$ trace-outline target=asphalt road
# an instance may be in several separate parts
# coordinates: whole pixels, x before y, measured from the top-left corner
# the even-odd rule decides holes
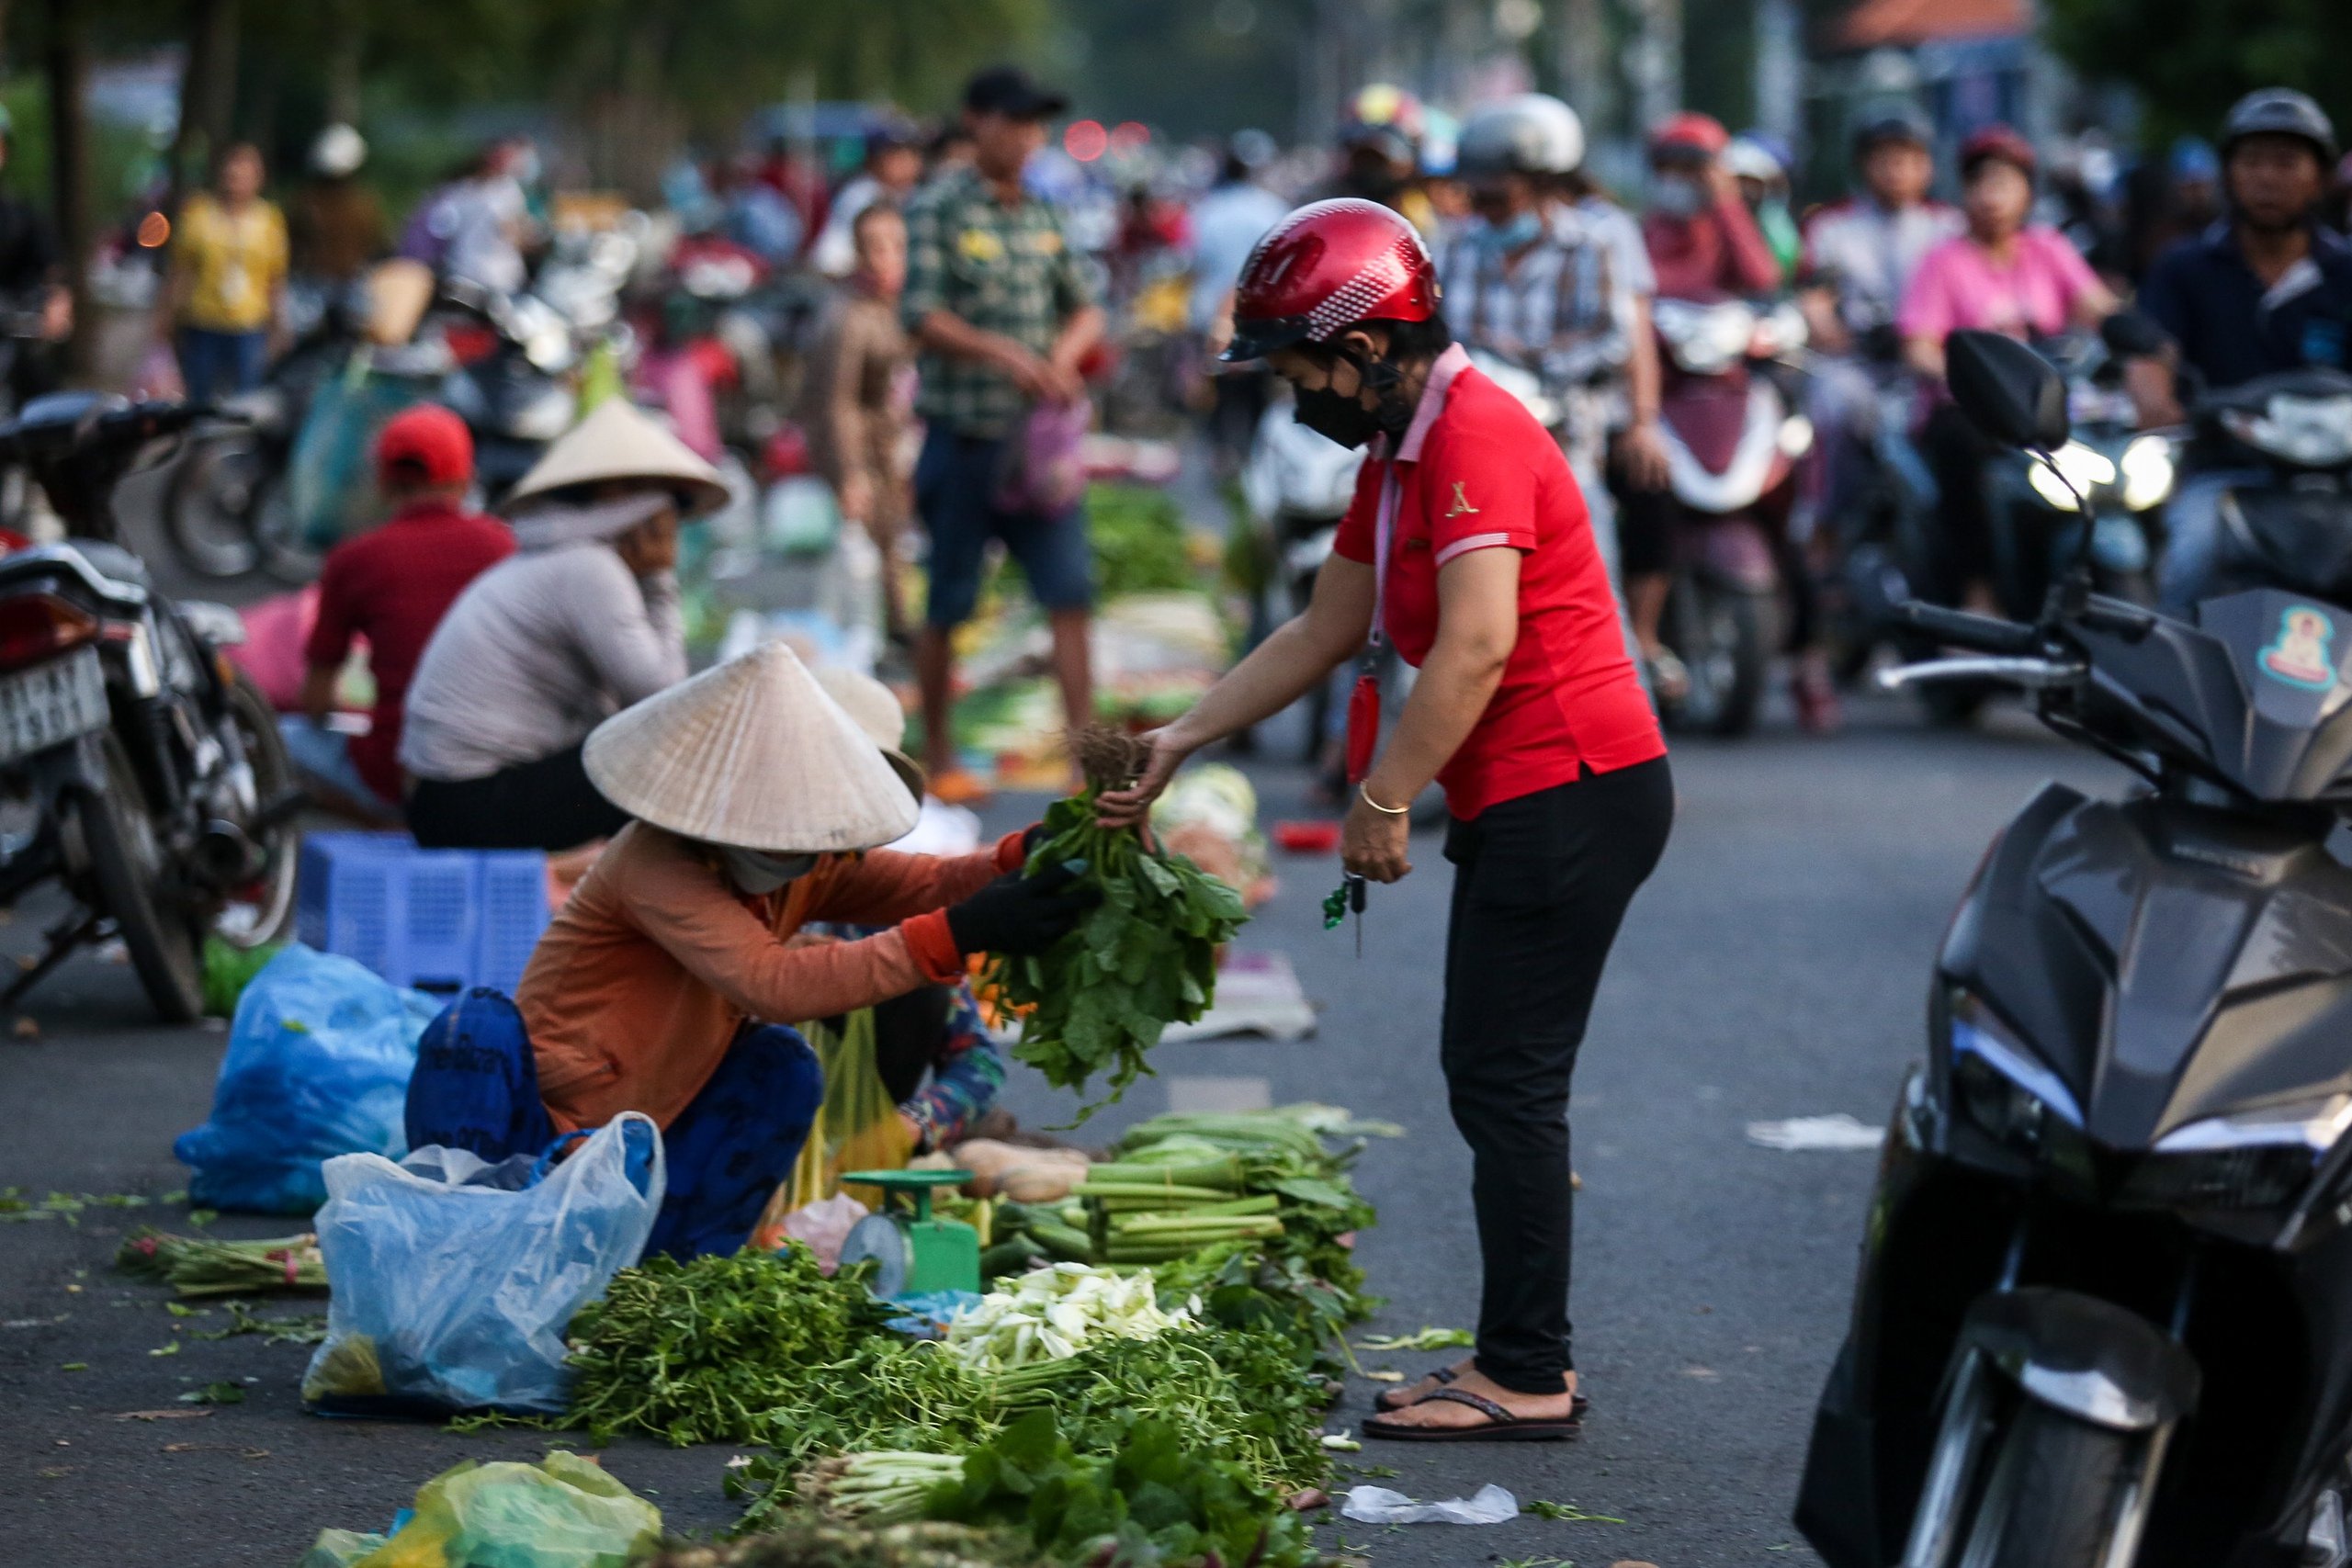
[[[1930,735],[1887,704],[1828,743],[1776,729],[1742,745],[1679,747],[1679,821],[1664,865],[1635,904],[1601,994],[1577,1087],[1577,1348],[1595,1412],[1576,1445],[1367,1446],[1352,1463],[1397,1469],[1386,1483],[1423,1499],[1467,1495],[1487,1481],[1626,1522],[1325,1528],[1384,1565],[1563,1558],[1592,1565],[1636,1560],[1674,1568],[1810,1561],[1787,1522],[1813,1398],[1838,1341],[1872,1163],[1867,1153],[1778,1153],[1746,1141],[1747,1122],[1838,1111],[1877,1122],[1917,1048],[1927,966],[1952,899],[1992,831],[2045,776],[2114,789],[2120,776],[2007,718],[1978,736]],[[185,1224],[185,1215],[156,1206],[0,1226],[0,1563],[277,1567],[293,1563],[320,1527],[381,1528],[426,1476],[462,1458],[536,1456],[546,1435],[313,1419],[298,1409],[300,1347],[192,1337],[222,1319],[170,1316],[159,1289],[123,1281],[107,1262],[130,1224]],[[1321,931],[1317,906],[1335,876],[1329,861],[1284,861],[1282,889],[1242,942],[1288,953],[1322,1011],[1319,1034],[1295,1045],[1231,1041],[1163,1047],[1158,1063],[1168,1078],[1261,1078],[1275,1102],[1311,1098],[1404,1124],[1404,1138],[1373,1146],[1358,1171],[1383,1220],[1360,1244],[1390,1332],[1472,1322],[1476,1258],[1466,1201],[1467,1157],[1446,1117],[1434,1048],[1446,866],[1425,834],[1411,878],[1374,894],[1359,962],[1351,935]],[[59,972],[23,1010],[38,1037],[0,1036],[0,1188],[156,1197],[186,1185],[169,1143],[205,1116],[222,1033],[150,1028],[128,969],[85,958]],[[718,1527],[733,1513],[719,1486],[726,1451],[620,1444],[605,1458],[684,1530]],[[221,1379],[241,1382],[248,1398],[196,1418],[125,1419]],[[1171,1084],[1147,1081],[1092,1124],[1104,1133],[1166,1108]],[[1016,1067],[1011,1103],[1029,1122],[1061,1120],[1069,1106]],[[1296,770],[1258,764],[1267,819],[1298,811]],[[223,1217],[218,1234],[259,1236],[299,1228],[293,1222]],[[1354,1428],[1379,1384],[1355,1384],[1331,1423]],[[0,931],[0,948],[30,949],[28,911]],[[1365,1359],[1415,1371],[1434,1357]]]

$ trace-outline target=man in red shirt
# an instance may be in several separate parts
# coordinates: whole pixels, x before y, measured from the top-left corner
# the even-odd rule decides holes
[[[399,820],[403,784],[397,760],[406,688],[432,634],[452,604],[472,579],[513,552],[515,544],[504,525],[462,506],[473,477],[472,442],[464,423],[447,408],[427,404],[406,410],[387,422],[375,448],[379,484],[393,510],[382,527],[337,546],[326,557],[320,582],[318,615],[306,647],[302,713],[280,720],[289,754],[314,787],[324,786],[335,804],[368,818]],[[367,733],[348,737],[328,728],[337,681],[356,637],[365,640],[377,694]]]

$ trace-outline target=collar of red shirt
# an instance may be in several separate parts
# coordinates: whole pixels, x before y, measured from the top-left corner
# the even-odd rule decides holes
[[[1394,455],[1398,461],[1418,462],[1429,431],[1443,412],[1454,379],[1472,364],[1469,354],[1460,344],[1451,344],[1431,365],[1416,412]],[[1374,455],[1386,457],[1385,434],[1382,450]]]

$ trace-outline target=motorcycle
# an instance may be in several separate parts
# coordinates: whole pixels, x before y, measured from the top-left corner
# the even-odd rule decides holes
[[[2052,450],[2050,464],[2003,450],[1986,457],[1985,476],[1993,556],[1991,585],[1994,601],[2009,618],[2031,619],[2068,562],[2080,560],[2098,592],[2143,604],[2154,604],[2153,539],[2161,533],[2160,516],[2176,486],[2178,442],[2172,434],[2138,430],[2132,403],[2120,386],[2121,359],[2097,338],[2075,336],[2044,341],[2037,349],[2061,376],[2070,423],[2066,439]],[[1961,588],[1943,569],[1931,525],[1912,536],[1920,551],[1904,562],[1902,589],[1946,604],[1957,601]],[[1953,682],[1920,693],[1931,716],[1944,723],[1966,723],[1994,693],[1988,685]],[[1927,658],[1934,649],[1913,637],[1897,637],[1898,645],[1908,658]]]
[[[2085,548],[2031,625],[1912,602],[1900,615],[1909,632],[1962,654],[1886,672],[1884,684],[1993,681],[2029,693],[2047,727],[2125,765],[2147,785],[2118,801],[2049,784],[2003,829],[1973,878],[1939,951],[1928,1003],[1928,1057],[1905,1081],[1888,1129],[1847,1337],[1820,1401],[1796,1513],[1800,1527],[1832,1568],[2194,1568],[2343,1564],[2352,1430],[2352,1343],[2340,1329],[2352,1301],[2352,872],[2329,846],[2352,802],[2352,717],[2346,717],[2352,575],[2309,576],[2209,599],[2185,622],[2099,592]],[[2020,343],[1964,332],[1949,345],[1953,394],[1989,435],[2051,463],[2071,436],[2062,377]]]
[[[1792,303],[1766,308],[1736,299],[1709,303],[1660,299],[1654,315],[1668,369],[1660,412],[1672,493],[1679,521],[1677,567],[1660,634],[1689,671],[1688,691],[1669,715],[1686,728],[1729,737],[1753,728],[1779,640],[1784,584],[1778,539],[1794,496],[1796,465],[1813,446],[1813,428],[1772,373],[1800,352],[1807,336],[1802,314]]]
[[[243,949],[274,940],[290,914],[298,849],[291,818],[302,803],[268,703],[223,652],[244,635],[237,614],[220,605],[168,600],[151,584],[142,562],[119,543],[113,491],[146,451],[205,416],[187,404],[141,403],[76,392],[37,399],[0,431],[0,459],[22,463],[43,486],[70,531],[67,541],[0,557],[0,796],[33,813],[34,827],[0,843],[0,908],[49,881],[62,885],[76,907],[46,933],[46,951],[0,994],[9,1006],[78,949],[117,935],[158,1014],[167,1022],[191,1022],[203,1010],[203,946],[213,936]]]
[[[2313,367],[2269,377],[2199,399],[2192,413],[2199,432],[2222,447],[2227,466],[2262,470],[2262,480],[2231,486],[2219,499],[2220,546],[2208,592],[2273,582],[2314,580],[2333,584],[2352,569],[2352,375]]]

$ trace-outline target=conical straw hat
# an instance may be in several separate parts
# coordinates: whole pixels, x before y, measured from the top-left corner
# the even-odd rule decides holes
[[[919,818],[918,801],[873,741],[823,690],[786,644],[774,640],[627,708],[600,724],[585,743],[583,761],[592,783],[612,803],[643,821],[695,840],[762,852],[804,853],[857,851],[892,842],[910,830]]]
[[[904,708],[887,685],[871,676],[841,666],[821,666],[813,672],[819,684],[874,741],[919,800],[927,789],[924,771],[902,749],[906,725]]]
[[[568,487],[616,480],[649,480],[670,486],[688,498],[684,510],[693,515],[724,506],[729,495],[718,470],[677,438],[665,425],[617,395],[602,402],[575,426],[553,442],[506,499],[507,510],[526,509],[531,500]]]

